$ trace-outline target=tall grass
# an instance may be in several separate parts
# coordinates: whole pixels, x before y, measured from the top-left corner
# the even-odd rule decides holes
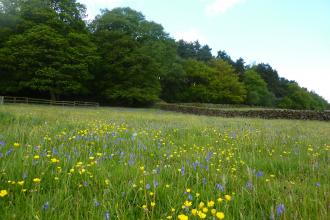
[[[17,105],[0,106],[0,191],[0,219],[184,219],[188,217],[192,219],[221,219],[223,213],[225,219],[329,219],[330,198],[329,194],[330,186],[329,152],[330,148],[330,123],[323,122],[251,119],[234,119],[200,116],[193,116],[148,109],[108,108],[88,109]]]

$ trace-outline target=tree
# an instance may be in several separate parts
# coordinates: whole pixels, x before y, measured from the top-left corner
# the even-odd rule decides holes
[[[161,88],[160,81],[168,69],[169,63],[163,62],[174,59],[168,57],[175,57],[175,49],[171,50],[170,41],[167,33],[163,32],[163,27],[153,22],[146,21],[144,15],[129,8],[118,8],[111,11],[105,10],[96,18],[91,27],[95,40],[97,43],[102,60],[100,64],[100,68],[96,71],[97,81],[101,91],[108,102],[124,105],[148,105],[158,100]]]
[[[318,110],[322,110],[327,109],[328,105],[327,101],[318,95],[317,95],[313,92],[309,92],[307,89],[299,87],[300,86],[296,83],[292,83],[288,84],[288,94],[284,97],[278,102],[278,107],[282,108],[291,109],[303,109]]]
[[[187,42],[183,40],[179,40],[177,43],[178,47],[178,54],[181,58],[186,59],[195,59],[201,61],[210,61],[213,57],[211,51],[212,49],[207,45],[203,45],[203,46],[198,42],[200,41],[191,42]]]
[[[246,89],[247,90],[247,94],[246,103],[250,105],[267,106],[273,106],[274,104],[274,95],[268,91],[267,85],[266,83],[261,77],[258,73],[256,73],[254,69],[250,69],[245,72],[243,81]]]
[[[85,81],[93,78],[89,72],[89,68],[93,63],[96,58],[95,47],[89,40],[88,36],[82,34],[70,33],[66,38],[48,26],[44,25],[37,25],[22,34],[12,36],[7,42],[5,47],[1,49],[0,54],[2,54],[1,61],[7,65],[8,73],[12,75],[12,81],[16,83],[16,87],[17,91],[28,88],[34,90],[48,92],[54,101],[59,95],[68,94],[76,94],[86,92]]]
[[[239,82],[238,76],[236,75],[233,67],[227,62],[223,60],[213,60],[209,65],[214,69],[214,73],[210,79],[210,84],[211,102],[214,103],[237,104],[244,102],[246,95],[246,91],[243,83]]]

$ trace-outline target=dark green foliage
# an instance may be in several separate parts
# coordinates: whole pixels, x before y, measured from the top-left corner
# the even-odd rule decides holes
[[[268,90],[266,82],[262,79],[260,75],[253,69],[249,69],[244,73],[244,77],[243,81],[247,90],[247,95],[246,102],[248,105],[267,106],[273,106],[274,104],[274,95],[270,92]]]
[[[161,90],[160,79],[169,73],[169,62],[164,63],[164,61],[173,60],[175,57],[175,49],[172,50],[171,42],[167,35],[163,30],[162,26],[155,23],[146,21],[142,14],[129,8],[119,8],[111,11],[103,11],[102,15],[98,16],[91,26],[95,40],[96,40],[101,58],[100,66],[96,74],[102,94],[108,102],[117,104],[134,106],[143,105],[147,105],[157,101]]]
[[[290,83],[288,86],[287,91],[288,89],[288,94],[281,99],[278,103],[278,106],[282,108],[291,109],[303,109],[318,110],[322,110],[326,109],[328,104],[324,99],[313,92],[308,92],[306,89],[299,87],[297,83]]]
[[[211,53],[211,49],[212,50],[208,45],[201,46],[199,42],[200,41],[191,42],[187,42],[183,40],[180,40],[177,42],[178,46],[178,55],[183,58],[186,59],[195,59],[201,61],[208,61],[212,59],[213,57]]]

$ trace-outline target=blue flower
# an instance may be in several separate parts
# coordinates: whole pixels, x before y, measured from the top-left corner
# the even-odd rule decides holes
[[[284,204],[279,204],[277,207],[277,215],[280,215],[285,212],[285,208]]]
[[[185,167],[183,165],[181,168],[181,174],[184,175],[185,173]]]
[[[42,207],[43,210],[47,210],[49,207],[49,202],[48,201],[44,203]]]
[[[153,181],[154,187],[157,187],[159,184],[157,180],[155,180]]]
[[[217,189],[223,192],[224,192],[224,189],[222,185],[218,183],[216,186],[217,186]]]
[[[258,171],[257,176],[258,177],[262,177],[263,176],[263,172],[262,171]]]
[[[104,216],[106,220],[110,220],[110,215],[108,211],[106,211]]]
[[[146,188],[148,191],[151,187],[149,183],[146,184]]]

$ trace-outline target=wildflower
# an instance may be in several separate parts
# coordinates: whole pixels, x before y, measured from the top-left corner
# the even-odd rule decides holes
[[[20,181],[18,181],[17,184],[22,186],[23,184],[24,186],[24,180]]]
[[[155,180],[153,181],[154,187],[157,187],[159,184],[157,180]]]
[[[140,169],[142,171],[144,171],[145,167],[144,169],[144,166],[141,166]]]
[[[166,219],[172,219],[174,217],[170,216],[167,216]]]
[[[151,187],[149,183],[147,185],[146,183],[146,188],[148,191]]]
[[[110,184],[110,180],[108,179],[106,179],[105,182],[106,185],[109,185]]]
[[[43,210],[47,210],[49,207],[49,202],[48,201],[44,203],[42,207]]]
[[[284,204],[279,204],[277,207],[277,215],[281,215],[285,210],[285,208]]]
[[[178,219],[181,220],[188,220],[189,219],[188,216],[184,215],[185,214],[180,214],[179,216],[178,214]]]
[[[205,219],[207,215],[205,213],[201,212],[199,212],[198,215],[200,219]]]
[[[0,193],[0,197],[4,197],[4,196],[8,195],[8,191],[6,190],[1,190]]]
[[[108,211],[106,211],[104,216],[105,218],[105,220],[110,220],[110,215]]]
[[[214,200],[213,202],[212,200],[208,202],[207,206],[209,207],[213,207],[215,203],[214,204]]]
[[[223,212],[217,212],[216,215],[217,219],[221,219],[219,220],[224,219],[225,216]]]
[[[192,209],[191,211],[192,215],[196,216],[198,211],[196,210],[198,209]]]
[[[151,207],[155,207],[156,203],[155,202],[151,202]]]
[[[187,193],[190,193],[191,191],[190,187],[189,189],[188,187],[186,190]]]
[[[185,168],[186,167],[182,166],[181,170],[180,170],[182,175],[186,174],[185,173]]]
[[[215,215],[217,211],[216,209],[212,209],[211,212],[212,215]]]
[[[167,183],[165,187],[168,188],[171,186],[168,184]]]
[[[15,143],[12,145],[16,148],[19,148],[20,146],[20,144],[19,143]]]
[[[58,163],[60,161],[58,159],[54,158],[52,158],[51,161],[53,163]]]
[[[220,197],[217,199],[218,203],[220,203],[224,200]]]
[[[262,177],[263,176],[263,172],[262,171],[258,171],[257,176],[258,177]]]
[[[198,209],[202,209],[204,206],[205,205],[204,202],[200,202],[198,207],[200,208]]]
[[[205,207],[201,210],[205,213],[209,212],[208,211],[208,208]]]
[[[217,185],[217,189],[223,192],[224,192],[224,189],[222,185],[218,183]]]
[[[177,211],[173,208],[171,208],[171,211],[173,212]]]
[[[147,205],[143,205],[142,208],[145,210],[147,210]]]
[[[35,155],[33,158],[37,160],[38,159],[41,157],[39,155]]]
[[[229,201],[233,198],[229,195],[225,195],[225,199],[228,201]]]
[[[318,181],[315,185],[316,187],[320,187],[321,185]]]
[[[41,181],[41,179],[39,178],[34,178],[33,181],[35,183],[40,183]]]
[[[192,204],[192,202],[190,201],[185,201],[184,204],[185,207],[190,207]]]
[[[195,196],[198,197],[200,196],[200,193],[196,193]]]

